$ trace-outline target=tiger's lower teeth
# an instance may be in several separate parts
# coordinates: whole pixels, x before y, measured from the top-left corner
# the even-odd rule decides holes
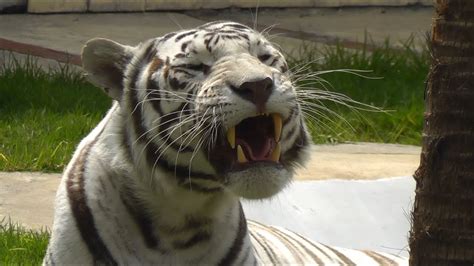
[[[280,157],[281,153],[281,144],[278,142],[275,147],[271,155],[271,160],[275,162],[279,162]]]
[[[248,162],[248,161],[245,155],[241,146],[239,144],[237,147],[237,158],[239,163],[244,163]]]

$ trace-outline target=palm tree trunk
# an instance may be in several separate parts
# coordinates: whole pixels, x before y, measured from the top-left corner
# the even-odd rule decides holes
[[[413,221],[409,239],[410,251],[410,265],[474,265],[474,0],[436,0],[436,15],[433,21],[431,44],[433,60],[426,91],[426,106],[423,137],[423,146],[420,165],[414,176],[416,181],[416,196],[412,215]]]

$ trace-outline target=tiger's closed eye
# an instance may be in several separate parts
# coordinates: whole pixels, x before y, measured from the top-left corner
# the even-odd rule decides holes
[[[271,56],[270,54],[262,54],[264,55],[259,55],[258,58],[262,63],[268,60]]]
[[[187,69],[196,71],[203,72],[205,74],[207,74],[209,72],[210,68],[210,66],[202,63],[200,64],[184,64],[183,67]]]

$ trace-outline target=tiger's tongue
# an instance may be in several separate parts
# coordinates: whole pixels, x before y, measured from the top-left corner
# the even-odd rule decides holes
[[[274,145],[273,140],[272,138],[265,138],[263,145],[259,148],[255,147],[253,147],[248,143],[245,140],[237,138],[236,140],[236,144],[241,146],[242,147],[247,158],[251,160],[252,161],[258,161],[269,160],[271,156],[271,152]]]

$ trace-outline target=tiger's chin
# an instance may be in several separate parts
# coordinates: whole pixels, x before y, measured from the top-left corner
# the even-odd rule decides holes
[[[227,187],[236,195],[247,199],[262,199],[271,197],[283,190],[292,180],[293,173],[282,166],[274,163],[264,162],[259,162],[252,166],[244,169],[227,173],[226,178],[228,181]]]

